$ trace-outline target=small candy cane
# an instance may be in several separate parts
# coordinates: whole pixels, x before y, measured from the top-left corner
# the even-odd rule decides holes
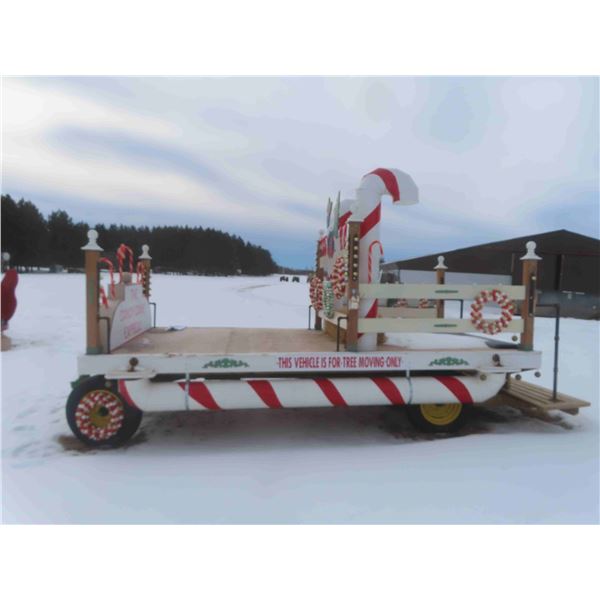
[[[98,262],[106,264],[108,267],[110,279],[110,293],[113,300],[116,296],[115,290],[114,275],[114,267],[112,262],[108,258],[100,258]]]
[[[121,244],[118,249],[116,253],[119,265],[120,280],[122,283],[123,277],[123,264],[125,260],[127,254],[129,254],[129,272],[133,274],[133,261],[134,261],[132,249],[125,244]]]
[[[374,246],[377,245],[380,251],[380,255],[383,256],[383,249],[382,245],[379,240],[374,240],[370,245],[368,251],[368,282],[371,283],[372,281],[372,251]]]

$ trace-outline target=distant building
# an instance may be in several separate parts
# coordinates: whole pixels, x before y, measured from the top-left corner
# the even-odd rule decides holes
[[[536,234],[423,256],[406,260],[384,263],[383,270],[399,279],[402,283],[435,282],[435,273],[433,269],[437,262],[437,256],[443,253],[448,270],[445,279],[449,283],[479,283],[483,285],[504,284],[521,285],[521,258],[525,253],[525,243],[531,239],[537,243],[536,253],[540,256],[538,287],[540,293],[538,303],[561,303],[561,315],[582,318],[600,318],[600,240],[563,229],[544,233]],[[539,308],[538,315],[550,315],[552,310]]]

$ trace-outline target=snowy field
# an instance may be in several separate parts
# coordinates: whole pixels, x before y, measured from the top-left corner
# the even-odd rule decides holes
[[[593,403],[576,417],[558,414],[553,424],[530,419],[511,409],[483,410],[461,435],[437,439],[413,432],[401,411],[388,407],[156,414],[145,416],[140,431],[128,447],[109,451],[81,451],[65,423],[64,404],[76,372],[76,356],[84,347],[84,280],[82,275],[22,274],[17,291],[19,305],[9,332],[15,347],[2,355],[2,521],[9,523],[597,523],[599,519],[599,322],[562,319],[559,390]],[[280,283],[277,278],[216,278],[153,276],[153,298],[158,304],[158,325],[306,327],[308,297],[306,284]],[[535,347],[545,352],[541,384],[552,386],[553,319],[537,319]]]

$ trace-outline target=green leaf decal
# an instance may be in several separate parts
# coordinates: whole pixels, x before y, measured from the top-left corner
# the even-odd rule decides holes
[[[240,360],[236,360],[228,358],[224,358],[218,360],[209,362],[203,365],[203,368],[229,368],[246,367],[250,366],[245,362]]]
[[[449,356],[442,358],[433,360],[429,364],[429,366],[451,366],[470,365],[467,361],[461,358],[458,358]]]

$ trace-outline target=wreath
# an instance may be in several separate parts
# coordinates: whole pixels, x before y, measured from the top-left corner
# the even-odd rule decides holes
[[[342,298],[346,294],[347,276],[347,260],[346,256],[342,254],[335,261],[332,272],[331,281],[333,289],[333,293],[336,299]]]
[[[506,294],[496,289],[490,290],[483,290],[474,298],[474,302],[471,306],[471,321],[477,330],[493,335],[499,333],[507,328],[514,314],[514,305]],[[483,306],[489,302],[493,302],[499,305],[501,311],[501,316],[497,319],[483,319],[482,314]]]
[[[323,304],[324,313],[327,318],[333,318],[334,314],[334,294],[331,282],[329,281],[324,281],[322,294]]]
[[[314,276],[311,278],[309,291],[311,303],[314,308],[317,312],[323,309],[323,305],[322,293],[323,291],[323,280],[316,276]]]

